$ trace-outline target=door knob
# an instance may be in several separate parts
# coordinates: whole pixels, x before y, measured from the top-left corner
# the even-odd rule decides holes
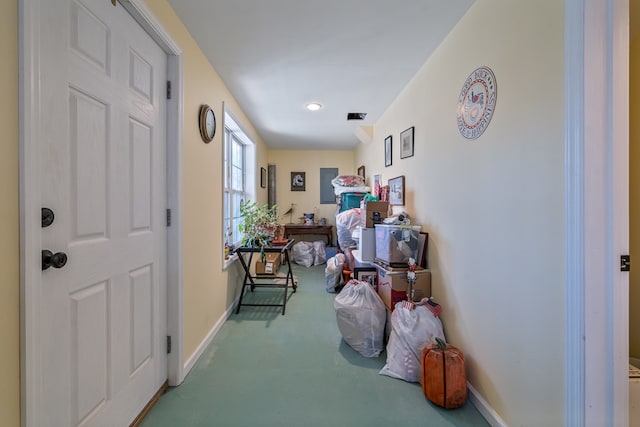
[[[42,269],[43,271],[51,267],[57,268],[61,268],[65,266],[67,261],[67,256],[64,252],[60,252],[53,254],[50,250],[44,249],[42,252]]]
[[[54,212],[49,208],[43,207],[41,210],[41,217],[42,227],[45,228],[49,226],[53,223],[55,216],[54,217]]]

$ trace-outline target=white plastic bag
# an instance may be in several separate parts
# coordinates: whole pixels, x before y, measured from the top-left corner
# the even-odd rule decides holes
[[[340,281],[344,263],[345,263],[345,254],[340,253],[332,257],[327,260],[327,266],[325,269],[325,274],[327,286],[326,287],[327,292],[334,293],[336,286],[340,284]]]
[[[386,317],[386,310],[384,304],[372,286],[366,282],[350,280],[335,298],[334,303],[338,327],[345,342],[365,357],[377,357],[384,348],[384,332]]]
[[[338,242],[341,249],[345,251],[350,247],[357,246],[357,242],[352,238],[352,232],[360,226],[361,216],[360,209],[355,208],[347,210],[336,215],[336,225]]]
[[[421,382],[421,356],[423,348],[434,341],[435,336],[445,340],[441,322],[430,310],[423,306],[416,306],[412,309],[408,308],[409,304],[403,301],[396,304],[395,308],[391,315],[391,334],[386,348],[387,352],[387,361],[380,374],[404,380],[408,382]]]
[[[293,261],[298,264],[307,267],[311,267],[314,262],[314,248],[313,243],[309,242],[301,241],[294,245],[292,249],[293,255]]]
[[[326,246],[324,242],[325,241],[315,241],[313,242],[314,252],[314,265],[320,265],[325,264],[327,260],[326,257]]]

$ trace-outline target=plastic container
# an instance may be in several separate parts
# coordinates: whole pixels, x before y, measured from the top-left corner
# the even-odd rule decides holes
[[[361,192],[351,192],[347,193],[342,193],[340,196],[340,213],[350,209],[356,208],[360,208],[360,203],[366,194]]]
[[[375,245],[376,249],[375,256],[376,260],[393,267],[406,267],[409,258],[413,258],[417,260],[418,245],[421,226],[375,224]]]

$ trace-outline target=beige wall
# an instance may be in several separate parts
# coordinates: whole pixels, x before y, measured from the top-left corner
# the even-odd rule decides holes
[[[276,202],[280,215],[290,208],[292,203],[295,203],[293,218],[295,224],[304,213],[315,213],[317,218],[326,218],[328,224],[335,225],[336,204],[320,204],[320,168],[338,168],[339,174],[355,174],[356,170],[354,166],[354,151],[314,151],[292,150],[269,150],[268,155],[268,164],[276,164]],[[291,172],[306,172],[306,191],[302,192],[296,191],[291,191],[290,182]],[[289,222],[289,216],[279,218],[282,223]],[[334,246],[337,244],[334,227]]]
[[[369,175],[381,172],[384,180],[399,175],[406,175],[407,209],[430,235],[428,256],[433,275],[433,295],[444,307],[442,319],[448,340],[465,351],[470,382],[508,425],[553,426],[563,425],[564,298],[563,203],[563,0],[516,2],[508,0],[477,1],[376,124],[373,144],[359,147],[355,163],[365,164]],[[456,124],[457,99],[464,81],[477,66],[490,66],[497,79],[497,107],[487,131],[477,141],[467,141],[459,134]],[[415,126],[415,157],[399,159],[399,133],[410,126]],[[393,166],[385,168],[383,164],[383,138],[393,135]]]
[[[630,232],[630,252],[636,260],[640,251],[640,167],[637,167],[640,163],[640,108],[636,102],[630,102],[629,106],[630,114],[629,144],[630,158],[629,176],[630,180],[629,195],[630,212],[629,216],[630,222],[629,226]],[[629,313],[629,346],[630,356],[640,359],[640,274],[638,268],[633,268],[630,272],[629,295],[630,300]],[[640,37],[635,37],[630,44],[630,100],[634,100],[640,97],[640,56]]]
[[[237,103],[171,8],[165,0],[146,0],[147,5],[182,49],[184,61],[184,131],[183,135],[184,245],[184,347],[185,361],[193,354],[234,299],[238,288],[237,265],[225,271],[222,265],[222,158],[222,133],[223,102],[230,107],[257,145],[257,159],[266,158],[266,148]],[[198,111],[201,104],[209,104],[213,108],[217,118],[218,126],[214,140],[208,144],[202,142],[197,124]],[[259,189],[258,199],[266,201],[266,190]]]
[[[2,262],[0,269],[0,363],[0,376],[3,385],[0,389],[0,426],[19,426],[20,417],[19,396],[20,391],[19,372],[19,200],[19,171],[18,86],[18,23],[17,0],[0,1],[0,50],[3,54],[3,58],[0,62],[0,91],[3,95],[0,105],[0,126],[3,136],[0,145],[0,237],[0,258]]]

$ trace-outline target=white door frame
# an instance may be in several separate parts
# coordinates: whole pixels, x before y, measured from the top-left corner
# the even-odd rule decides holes
[[[566,258],[565,297],[565,426],[628,426],[628,273],[619,272],[620,255],[629,253],[628,202],[629,46],[629,0],[565,0],[565,254]]]
[[[19,27],[20,177],[20,298],[21,422],[22,426],[37,426],[46,424],[45,420],[38,419],[39,412],[38,389],[42,372],[39,358],[40,338],[38,329],[41,280],[41,222],[40,215],[41,185],[39,141],[41,141],[39,123],[42,116],[47,113],[41,108],[40,76],[46,69],[46,64],[40,62],[39,30],[40,3],[47,0],[19,0]],[[167,207],[172,211],[172,224],[167,229],[167,332],[172,338],[172,350],[167,359],[167,374],[170,385],[178,385],[184,380],[183,355],[183,257],[182,131],[183,117],[183,52],[150,11],[143,0],[119,0],[118,8],[124,6],[145,31],[151,36],[166,53],[168,62],[167,77],[172,83],[172,96],[167,101]]]

